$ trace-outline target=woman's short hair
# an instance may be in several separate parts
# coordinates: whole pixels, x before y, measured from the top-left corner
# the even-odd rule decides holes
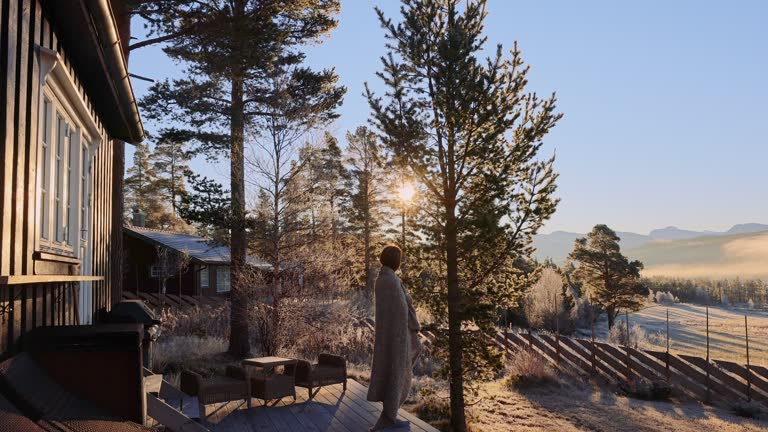
[[[401,248],[393,245],[385,247],[382,251],[379,258],[381,264],[390,268],[393,270],[397,270],[400,266],[402,254]]]

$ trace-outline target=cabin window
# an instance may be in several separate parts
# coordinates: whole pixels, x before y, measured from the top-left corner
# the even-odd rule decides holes
[[[41,134],[38,167],[38,241],[40,251],[81,258],[83,248],[77,247],[86,243],[90,229],[91,187],[91,138],[86,135],[76,114],[58,94],[54,87],[45,85],[40,122]]]
[[[208,267],[205,267],[201,269],[199,273],[200,277],[200,285],[201,289],[208,289],[209,287],[209,274]]]
[[[218,266],[217,269],[217,292],[222,293],[231,291],[230,278],[230,266]]]
[[[159,265],[151,265],[150,268],[150,277],[153,278],[161,278],[164,276],[163,267]]]

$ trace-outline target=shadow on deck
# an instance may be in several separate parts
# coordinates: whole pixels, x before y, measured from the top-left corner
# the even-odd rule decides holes
[[[297,388],[297,401],[286,398],[271,406],[261,406],[257,400],[253,399],[252,406],[249,410],[243,400],[207,406],[208,423],[207,427],[216,432],[280,431],[293,432],[364,432],[373,425],[381,412],[381,404],[366,401],[367,388],[350,378],[347,383],[347,389],[344,393],[341,384],[323,387],[314,398],[309,402],[306,389]],[[391,429],[392,431],[439,432],[435,428],[408,412],[400,410],[398,419],[410,421],[410,428]],[[188,408],[193,410],[193,402]]]

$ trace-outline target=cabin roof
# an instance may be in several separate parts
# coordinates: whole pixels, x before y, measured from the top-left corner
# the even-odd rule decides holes
[[[156,246],[161,246],[188,254],[192,260],[199,263],[215,265],[227,265],[231,264],[230,247],[214,244],[211,240],[198,236],[189,234],[157,229],[132,226],[126,225],[123,230],[126,234]],[[253,256],[247,255],[246,262],[253,267],[262,270],[271,270],[271,265],[265,261]]]
[[[120,29],[113,8],[117,8],[119,13],[125,13],[123,2],[116,0],[57,0],[43,2],[51,18],[57,35],[71,59],[78,78],[87,91],[96,110],[111,138],[119,139],[134,144],[140,142],[144,136],[144,131],[128,73],[126,54],[124,49],[127,45],[128,31],[124,28]]]

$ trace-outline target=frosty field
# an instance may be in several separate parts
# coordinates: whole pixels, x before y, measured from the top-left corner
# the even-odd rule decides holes
[[[745,333],[745,314],[748,319],[750,356],[751,364],[768,366],[768,309],[753,309],[709,307],[710,357],[715,360],[720,359],[746,364]],[[674,305],[654,305],[629,315],[630,325],[638,324],[647,334],[648,340],[654,345],[647,348],[661,350],[665,349],[666,323],[666,312],[669,311],[670,352],[706,357],[706,307],[692,304],[676,304]],[[596,329],[598,337],[606,338],[607,334],[607,324],[603,318]],[[619,320],[624,320],[624,314],[620,314]]]

